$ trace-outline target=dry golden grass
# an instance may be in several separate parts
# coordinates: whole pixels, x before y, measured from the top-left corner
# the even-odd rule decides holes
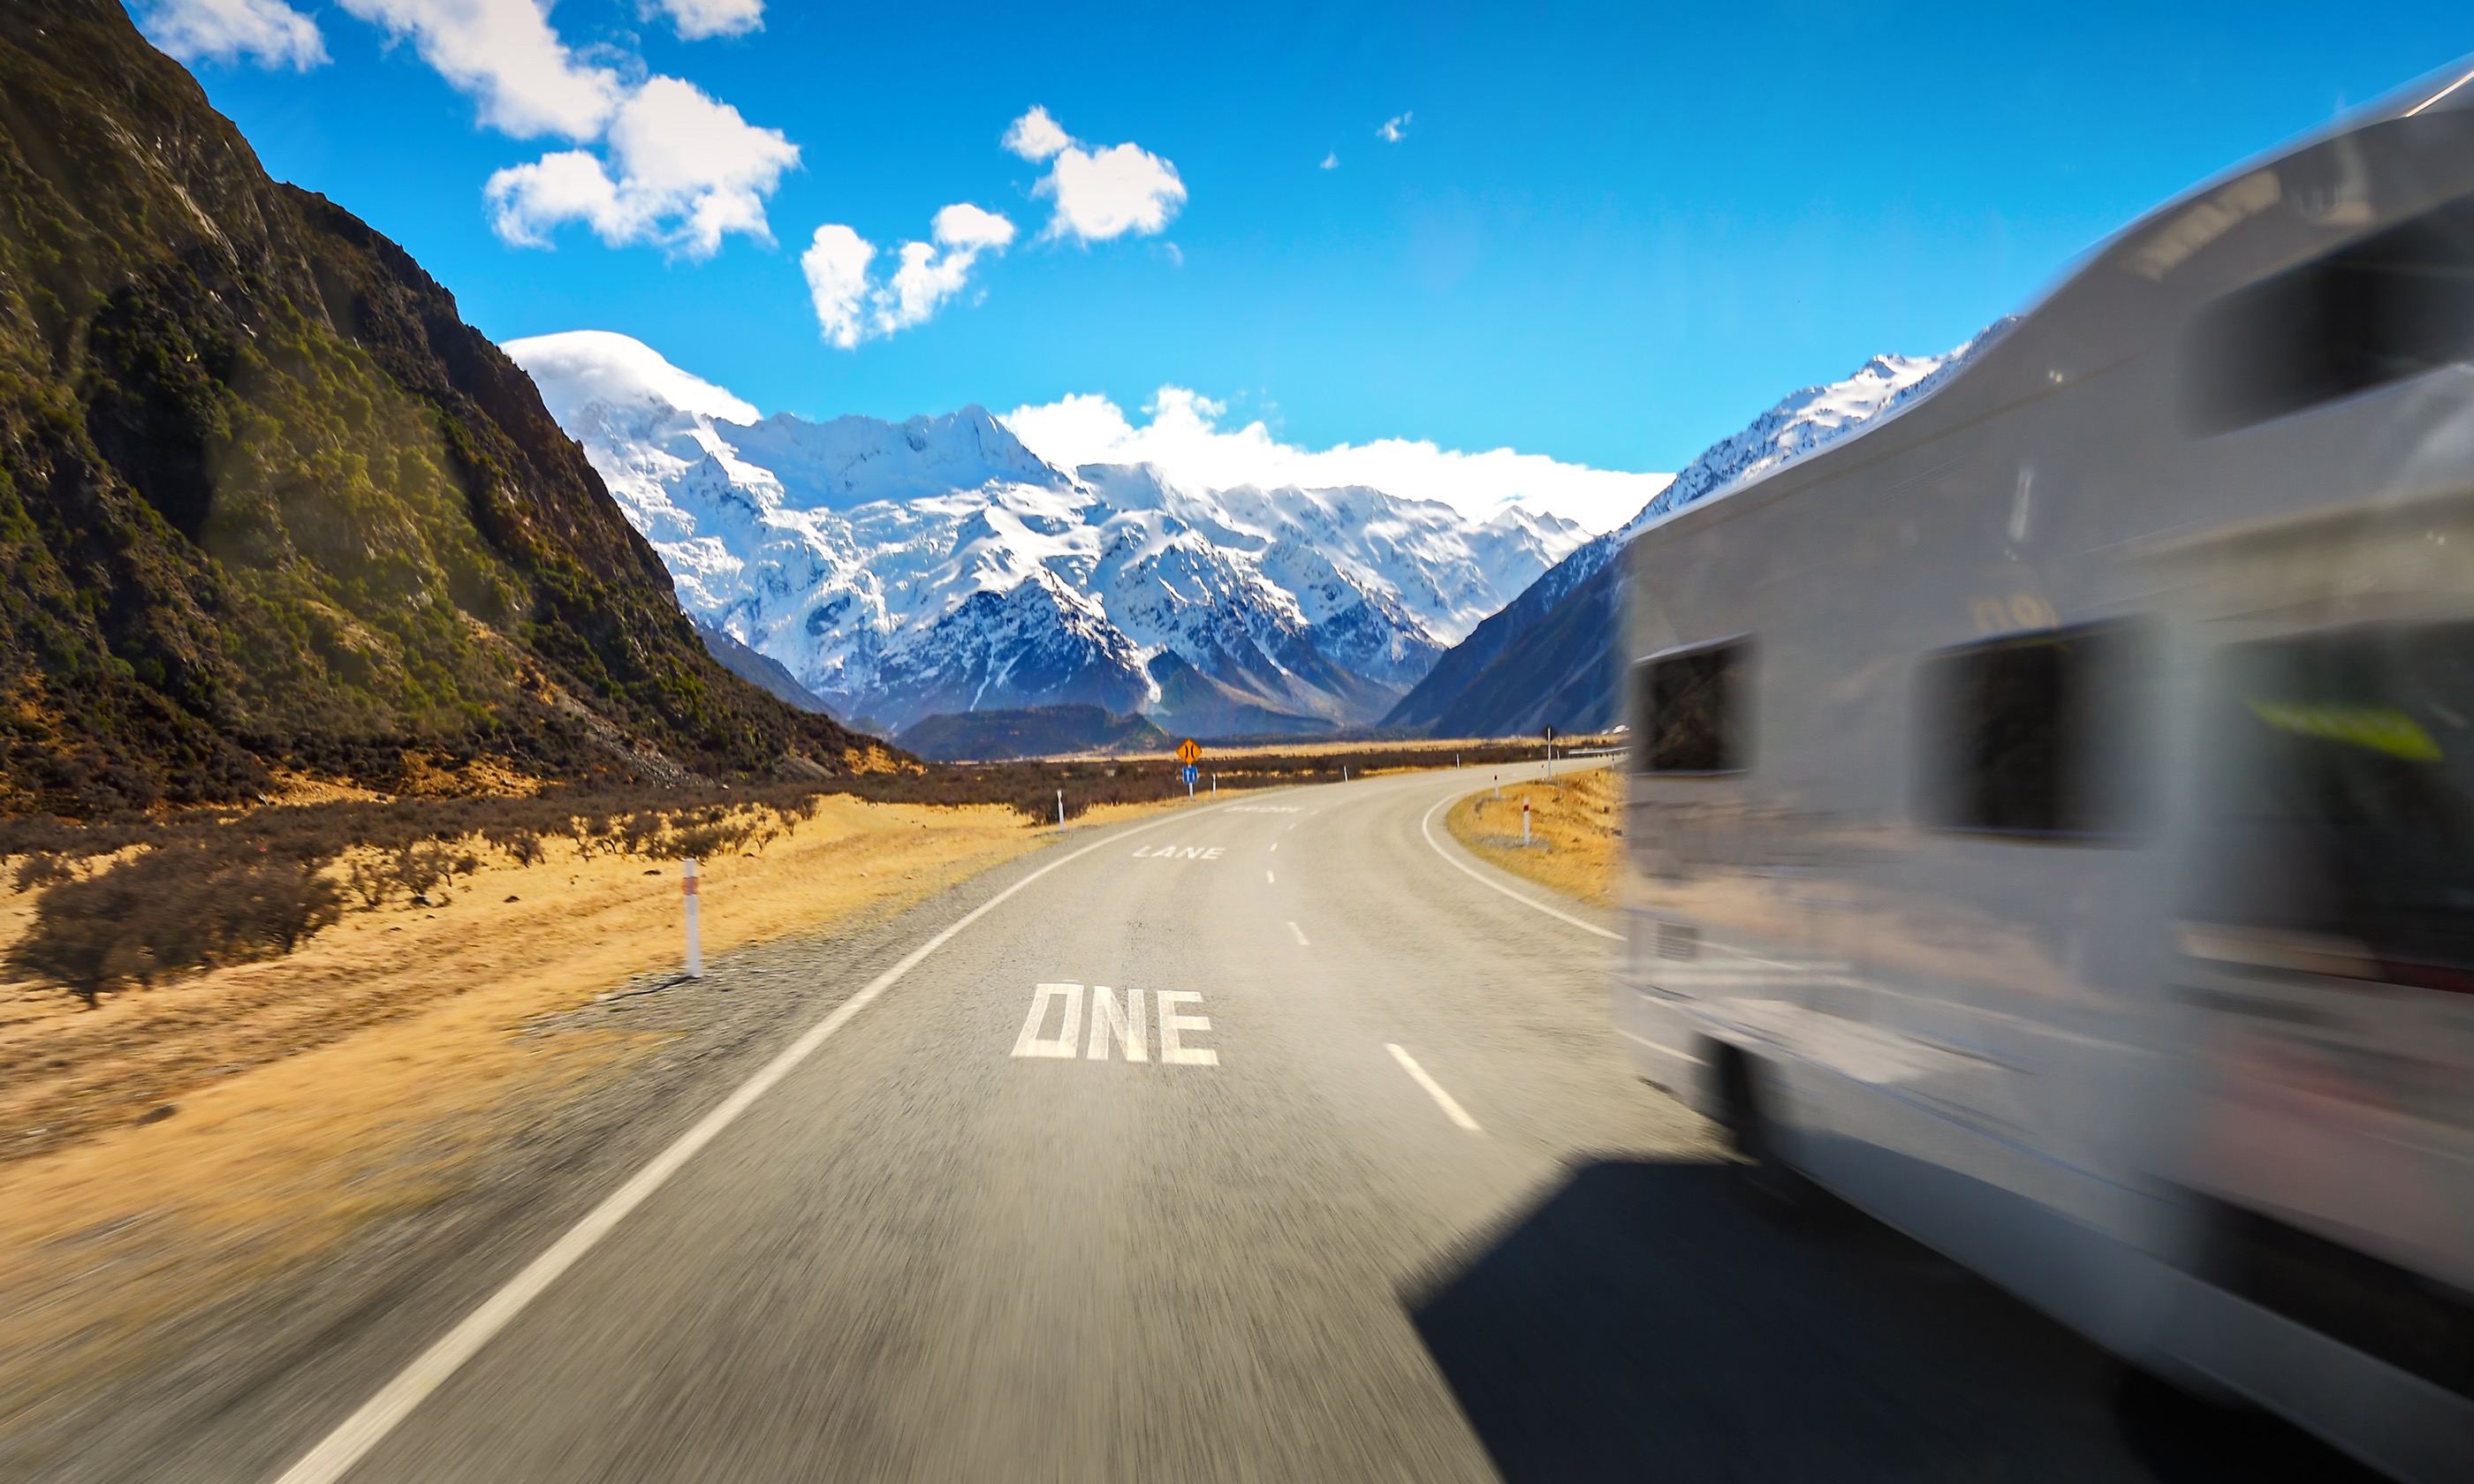
[[[137,1362],[160,1324],[313,1254],[377,1216],[425,1206],[456,1187],[459,1170],[501,1130],[658,1041],[618,1032],[524,1037],[527,1021],[580,1005],[635,974],[676,966],[682,949],[676,863],[564,852],[539,865],[487,867],[438,908],[394,907],[353,915],[287,959],[225,969],[80,1011],[64,993],[20,988],[0,1020],[0,1149],[40,1149],[0,1166],[0,1396],[25,1403]],[[893,912],[1050,839],[1007,808],[877,804],[836,796],[781,839],[705,866],[700,895],[707,953]],[[30,913],[23,898],[0,900],[0,935],[21,931]],[[1096,809],[1081,824],[1157,810],[1155,806]],[[137,1115],[176,1101],[175,1114],[141,1126]],[[18,1406],[0,1404],[0,1429]]]
[[[1491,787],[1456,802],[1446,815],[1447,827],[1463,845],[1487,862],[1564,894],[1599,906],[1613,906],[1621,844],[1623,787],[1614,768],[1593,767],[1570,773],[1550,782],[1534,780],[1503,787],[1499,802]],[[1524,799],[1531,804],[1531,845],[1523,848],[1520,810]]]

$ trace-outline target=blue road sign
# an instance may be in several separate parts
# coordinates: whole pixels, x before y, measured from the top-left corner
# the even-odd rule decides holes
[[[1182,771],[1184,782],[1190,787],[1196,783],[1198,777],[1198,768],[1193,764],[1186,764]]]

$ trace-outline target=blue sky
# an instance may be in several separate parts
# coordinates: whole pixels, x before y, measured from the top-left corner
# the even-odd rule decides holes
[[[237,121],[274,175],[327,193],[405,245],[496,339],[584,328],[622,331],[767,411],[900,417],[978,402],[998,410],[1099,393],[1132,413],[1165,384],[1191,389],[1298,445],[1409,437],[1465,449],[1513,448],[1612,469],[1669,470],[1795,387],[1845,375],[1875,351],[1939,352],[2030,299],[2077,254],[2166,196],[2474,49],[2474,11],[2434,4],[2060,7],[1778,4],[1672,7],[811,5],[788,0],[561,0],[547,17],[570,73],[602,69],[618,98],[667,77],[737,110],[758,154],[798,162],[732,198],[770,237],[724,225],[712,254],[673,217],[616,228],[657,239],[612,247],[580,223],[528,219],[547,250],[495,232],[487,182],[562,151],[616,159],[607,118],[555,126],[489,92],[469,60],[461,89],[431,63],[452,26],[525,0],[140,0],[139,15],[159,38],[179,35],[213,102]],[[1037,194],[1058,156],[1008,152],[1000,139],[1037,104],[1088,157],[1123,142],[1172,172],[1183,194],[1112,235],[1046,234],[1065,194]],[[984,217],[929,264],[961,285],[918,321],[880,334],[891,254],[957,203],[1006,218],[1014,233],[1000,249]],[[880,249],[842,348],[822,332],[801,258],[828,224]],[[303,60],[309,26],[327,60],[306,69],[207,54],[237,26]],[[648,112],[640,150],[701,146]]]

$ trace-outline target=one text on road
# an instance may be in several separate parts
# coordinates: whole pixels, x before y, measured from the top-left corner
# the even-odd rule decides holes
[[[1144,992],[1128,989],[1121,999],[1113,989],[1096,984],[1089,989],[1090,1018],[1087,1043],[1080,1039],[1086,988],[1079,983],[1042,983],[1034,986],[1030,1011],[1010,1054],[1016,1058],[1110,1060],[1113,1052],[1131,1064],[1150,1061]],[[1158,991],[1151,997],[1156,1001],[1159,1062],[1165,1065],[1217,1066],[1217,1049],[1186,1043],[1185,1037],[1210,1030],[1207,1017],[1178,1014],[1178,1006],[1200,1003],[1201,996],[1193,991]],[[1062,1005],[1054,1035],[1047,1035],[1052,1001]]]

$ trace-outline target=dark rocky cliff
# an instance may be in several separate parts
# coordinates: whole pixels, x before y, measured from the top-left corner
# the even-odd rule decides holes
[[[149,46],[112,0],[10,0],[0,8],[0,808],[78,811],[252,798],[286,768],[388,787],[474,764],[534,777],[743,775],[850,767],[868,741],[749,686],[711,658],[674,602],[667,574],[519,368],[458,316],[453,299],[398,246],[325,198],[274,182],[185,70]]]

